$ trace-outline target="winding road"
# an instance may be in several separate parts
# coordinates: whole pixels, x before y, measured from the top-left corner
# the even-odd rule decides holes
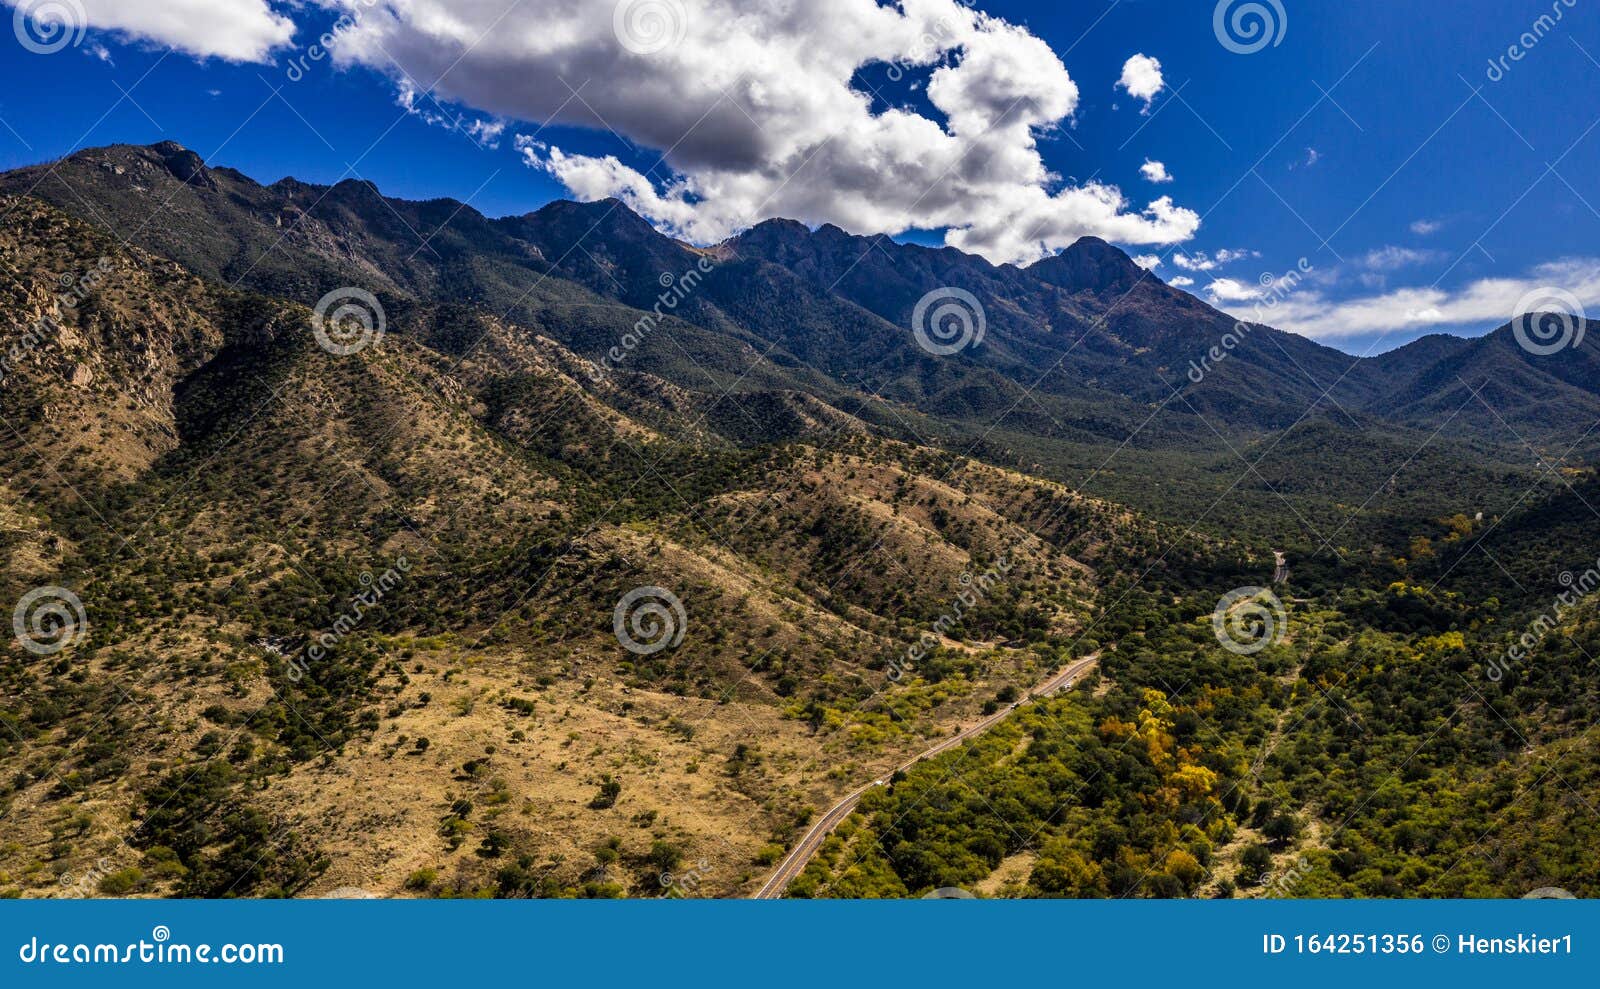
[[[754,895],[753,899],[779,899],[788,886],[804,869],[829,834],[854,811],[865,794],[887,783],[887,778],[878,778],[864,785],[848,794],[817,821],[785,856],[772,875]],[[1019,701],[929,748],[897,767],[893,772],[903,772],[921,762],[941,754],[986,732],[1022,706],[1023,701]],[[1074,662],[1033,689],[1026,699],[1030,700],[1050,694],[1074,681],[1097,663],[1100,653],[1096,652]]]

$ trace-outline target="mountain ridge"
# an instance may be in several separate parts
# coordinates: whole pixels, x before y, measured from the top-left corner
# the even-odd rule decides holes
[[[1588,418],[1600,379],[1588,349],[1535,361],[1507,327],[1475,342],[1424,341],[1377,368],[1265,326],[1247,326],[1158,281],[1104,241],[1079,242],[1032,274],[959,253],[777,222],[705,251],[664,237],[615,203],[561,204],[495,221],[452,200],[388,200],[369,182],[261,184],[166,145],[84,153],[57,168],[0,175],[0,309],[13,329],[0,396],[0,601],[55,591],[88,615],[80,642],[41,656],[23,633],[0,642],[0,811],[13,829],[0,851],[0,894],[55,896],[87,868],[107,894],[289,896],[357,886],[392,896],[661,896],[664,871],[693,860],[700,892],[744,893],[846,788],[886,779],[795,891],[909,894],[1013,871],[1019,890],[1068,895],[1191,895],[1248,864],[1244,842],[1304,831],[1322,889],[1400,895],[1400,877],[1443,866],[1392,805],[1358,818],[1371,794],[1415,786],[1420,822],[1475,819],[1449,814],[1451,787],[1526,774],[1600,707],[1585,687],[1592,613],[1575,615],[1571,655],[1541,656],[1488,704],[1461,703],[1459,682],[1518,635],[1548,599],[1469,557],[1480,543],[1531,576],[1590,564],[1594,476],[1555,456]],[[1259,654],[1231,649],[1214,626],[1218,597],[1273,581],[1275,556],[1291,561],[1276,641]],[[966,346],[934,353],[912,319],[929,293],[977,299]],[[948,754],[983,772],[968,783],[945,762],[898,773],[908,758],[986,716],[1016,709],[992,737]],[[830,886],[818,875],[878,845],[871,829],[904,819],[891,858]],[[358,300],[373,330],[350,348],[331,346],[320,310]],[[1061,697],[1029,698],[1027,689],[1092,653],[1101,666]],[[633,639],[665,620],[660,649]],[[1480,876],[1458,892],[1504,892]]]
[[[764,221],[716,246],[698,249],[663,235],[620,201],[554,202],[522,215],[494,218],[449,198],[417,202],[386,198],[372,183],[350,178],[328,187],[285,178],[267,187],[229,168],[204,166],[191,151],[167,141],[150,147],[116,145],[0,175],[0,192],[30,193],[211,279],[309,305],[339,287],[359,286],[382,299],[397,330],[435,341],[439,307],[464,306],[557,340],[583,358],[604,365],[620,340],[638,339],[621,364],[691,391],[765,389],[803,393],[907,440],[930,434],[1011,464],[1042,463],[1062,480],[1094,474],[1094,445],[1130,443],[1147,450],[1206,450],[1222,458],[1275,431],[1322,419],[1391,431],[1404,442],[1477,443],[1483,435],[1500,435],[1507,458],[1521,460],[1523,440],[1559,449],[1583,435],[1574,425],[1594,407],[1596,334],[1589,334],[1574,372],[1505,348],[1506,328],[1481,338],[1429,337],[1387,355],[1358,359],[1298,335],[1240,321],[1137,267],[1123,250],[1094,237],[1029,266],[998,265],[949,247],[924,247],[781,219]],[[938,355],[918,344],[911,324],[923,299],[957,287],[980,304],[981,342]],[[1494,409],[1463,403],[1461,381],[1493,383]],[[472,347],[470,334],[448,346]]]

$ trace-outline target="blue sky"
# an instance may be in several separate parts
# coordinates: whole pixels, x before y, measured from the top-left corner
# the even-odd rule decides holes
[[[357,16],[330,57],[313,58],[308,47],[339,13],[337,0],[149,0],[136,12],[112,0],[71,0],[66,45],[43,54],[7,37],[0,72],[0,167],[14,167],[109,143],[175,140],[261,180],[367,178],[392,196],[465,198],[488,215],[528,212],[553,198],[620,194],[675,234],[709,240],[765,215],[789,214],[869,234],[884,226],[920,242],[951,242],[999,260],[1026,260],[1086,232],[1108,233],[1162,276],[1239,315],[1296,330],[1356,354],[1391,348],[1426,332],[1482,333],[1508,321],[1521,300],[1557,298],[1600,314],[1600,61],[1600,13],[1586,0],[1466,0],[1447,5],[1286,0],[1258,2],[1282,37],[1248,54],[1218,37],[1211,0],[1088,0],[1072,3],[979,0],[973,12],[938,13],[950,0],[907,3],[923,24],[950,21],[901,60],[879,60],[852,17],[877,26],[869,0],[815,0],[777,25],[772,2],[709,0],[453,0],[464,42],[417,13],[443,0],[352,0]],[[666,36],[618,53],[619,7],[664,17]],[[1117,85],[1133,55],[1157,59],[1161,86],[1147,100]],[[747,57],[750,67],[717,84],[724,97],[706,101],[706,70]],[[914,168],[960,144],[961,113],[983,168],[966,152],[935,169]],[[1289,273],[1305,261],[1293,290],[1263,291],[1263,276]],[[874,93],[865,112],[852,114],[846,89]],[[1154,184],[1140,169],[1159,161],[1172,180]],[[999,99],[1035,119],[991,113]],[[145,17],[166,5],[187,17]],[[1035,161],[1054,177],[1027,179]],[[935,73],[960,65],[940,90]],[[1223,0],[1225,16],[1249,0]]]

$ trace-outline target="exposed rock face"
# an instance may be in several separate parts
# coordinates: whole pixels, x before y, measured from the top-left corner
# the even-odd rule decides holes
[[[1094,293],[1127,292],[1144,276],[1144,272],[1134,264],[1127,254],[1099,237],[1083,237],[1058,255],[1040,261],[1029,267],[1028,272],[1070,291],[1086,291]]]

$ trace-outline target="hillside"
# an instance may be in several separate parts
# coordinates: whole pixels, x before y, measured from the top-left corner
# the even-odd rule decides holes
[[[609,840],[641,861],[658,842],[719,861],[707,888],[732,893],[753,876],[762,847],[785,836],[849,765],[877,765],[1060,663],[1120,531],[1142,531],[1125,513],[1031,478],[870,435],[859,421],[798,392],[753,393],[722,421],[760,411],[760,445],[737,444],[702,397],[641,374],[597,389],[562,344],[482,314],[415,306],[413,329],[343,357],[319,347],[310,310],[210,283],[32,201],[13,200],[0,251],[19,265],[11,311],[50,326],[9,370],[0,410],[9,424],[4,593],[13,601],[40,584],[65,587],[82,602],[86,631],[60,662],[7,640],[4,809],[17,819],[0,871],[31,896],[109,860],[144,893],[263,895],[363,884],[396,894],[414,871],[434,869],[436,891],[597,889],[650,895],[649,870],[597,883],[584,861]],[[613,632],[612,612],[631,589],[660,586],[679,600],[687,620],[673,649],[633,655]],[[971,581],[1002,566],[1006,579],[909,672],[902,656]],[[61,271],[104,272],[71,306],[50,301]],[[536,880],[496,867],[521,859],[546,863]],[[469,356],[453,354],[447,343],[465,331],[483,335]]]
[[[0,598],[34,608],[0,654],[0,815],[13,825],[0,849],[0,892],[10,895],[316,895],[352,886],[391,896],[743,895],[839,796],[884,777],[794,886],[796,895],[908,895],[966,883],[989,895],[1251,895],[1284,867],[1327,895],[1507,892],[1524,880],[1593,888],[1592,864],[1540,847],[1573,816],[1544,804],[1526,810],[1495,779],[1535,782],[1553,765],[1592,803],[1591,605],[1562,611],[1564,639],[1540,635],[1540,659],[1496,680],[1483,673],[1547,607],[1538,575],[1587,569],[1599,519],[1588,460],[1600,407],[1596,336],[1552,359],[1519,348],[1510,326],[1473,341],[1436,337],[1360,362],[1295,335],[1258,326],[1197,382],[1187,368],[1237,324],[1093,237],[1026,268],[778,220],[705,250],[664,237],[618,202],[554,203],[528,215],[490,219],[456,201],[404,202],[361,182],[266,185],[170,144],[103,148],[0,176],[0,306],[9,329],[0,392]],[[1277,553],[1288,559],[1279,637],[1258,655],[1227,648],[1211,620],[1228,591],[1270,584]],[[914,327],[928,293],[959,286],[983,308],[983,342],[940,354]],[[1455,869],[1486,812],[1517,820],[1516,864]],[[896,775],[904,758],[1011,704],[1018,713],[970,744]],[[1092,652],[1100,671],[1067,694],[1026,703],[1029,688]]]
[[[311,305],[332,290],[357,285],[382,300],[396,331],[438,340],[438,309],[461,307],[546,335],[609,373],[646,373],[693,394],[799,393],[815,397],[889,435],[1037,472],[1187,524],[1216,500],[1200,491],[1153,496],[1151,463],[1171,454],[1229,460],[1250,441],[1306,421],[1344,425],[1340,464],[1378,460],[1368,443],[1439,446],[1451,457],[1529,470],[1528,445],[1557,456],[1583,436],[1578,424],[1594,407],[1594,333],[1572,361],[1535,357],[1508,346],[1509,330],[1478,341],[1418,344],[1378,358],[1356,360],[1302,338],[1260,326],[1238,334],[1233,319],[1143,271],[1116,247],[1091,239],[1023,270],[967,255],[770,220],[707,252],[665,238],[619,202],[555,203],[523,216],[491,219],[452,199],[418,203],[385,197],[368,183],[345,181],[328,188],[288,179],[266,186],[169,144],[98,149],[0,177],[0,190],[36,196],[207,278]],[[937,289],[969,291],[984,309],[983,343],[946,355],[928,353],[909,331],[917,302]],[[767,438],[716,403],[707,422],[742,443]],[[1190,366],[1230,334],[1241,341],[1194,383]],[[1119,457],[1115,465],[1132,483],[1108,486],[1099,465],[1124,445],[1155,457]],[[1245,484],[1242,513],[1273,511],[1276,495]],[[1262,473],[1285,473],[1296,466],[1265,446]],[[459,332],[449,345],[468,353],[480,337]],[[662,311],[644,334],[634,331],[654,308]],[[1315,539],[1303,526],[1278,538]]]

